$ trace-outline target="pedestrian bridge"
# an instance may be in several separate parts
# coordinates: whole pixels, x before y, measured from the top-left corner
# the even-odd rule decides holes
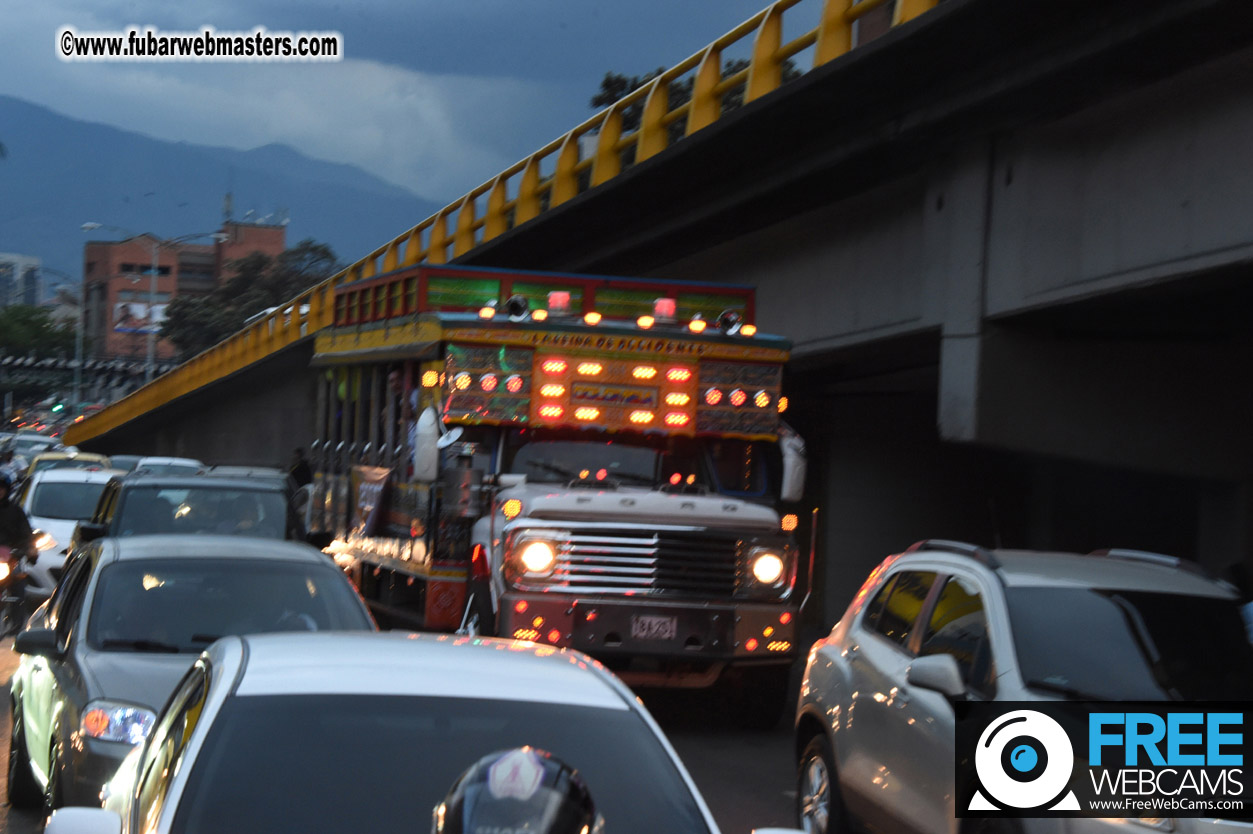
[[[72,428],[66,438],[86,448],[191,454],[222,460],[230,453],[278,463],[313,434],[311,335],[330,324],[335,286],[422,261],[743,283],[757,286],[757,324],[797,345],[785,385],[816,463],[810,497],[823,510],[828,598],[845,599],[870,563],[913,540],[934,536],[1044,547],[1124,546],[1175,552],[1219,566],[1253,551],[1253,393],[1241,379],[1253,378],[1253,223],[1253,19],[1244,0],[895,0],[780,0],[626,97],[244,330]]]

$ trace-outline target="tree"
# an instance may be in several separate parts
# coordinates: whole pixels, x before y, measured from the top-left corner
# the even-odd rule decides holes
[[[329,246],[307,239],[275,257],[256,252],[227,264],[233,273],[206,296],[176,296],[168,305],[160,336],[176,345],[182,359],[187,359],[223,340],[242,328],[249,317],[269,308],[288,302],[312,286],[330,277],[338,268],[336,257]]]
[[[605,73],[600,88],[590,101],[592,108],[598,110],[609,106],[632,92],[650,83],[665,71],[663,67],[641,76],[628,76],[610,71]],[[683,80],[671,83],[668,90],[669,108],[672,110],[691,100],[694,85],[694,77],[690,75]],[[741,83],[726,91],[722,97],[722,108],[725,113],[743,105],[745,85]],[[624,131],[633,131],[639,128],[643,102],[628,105],[622,112]],[[749,67],[749,61],[745,59],[729,59],[723,66],[722,75],[725,78]],[[782,68],[783,84],[802,75],[791,58],[784,61]],[[684,119],[671,124],[670,139],[672,143],[683,136],[685,128]]]
[[[0,309],[0,353],[24,357],[49,358],[61,356],[72,356],[74,351],[74,332],[72,326],[61,325],[55,322],[49,309],[30,305],[13,305]]]

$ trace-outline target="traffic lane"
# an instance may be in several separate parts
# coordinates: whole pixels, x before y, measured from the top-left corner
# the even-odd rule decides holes
[[[722,834],[748,834],[753,828],[772,827],[795,828],[795,772],[790,710],[770,731],[747,731],[734,726],[733,719],[718,708],[727,702],[710,691],[694,690],[640,690],[638,694],[672,743],[711,810]]]
[[[0,641],[0,690],[3,694],[3,703],[5,716],[0,722],[0,748],[3,752],[4,767],[0,769],[0,787],[7,796],[8,751],[11,728],[8,706],[9,684],[18,662],[18,655],[12,652],[12,638]],[[0,834],[34,834],[43,830],[42,815],[36,812],[13,809],[6,802],[0,809]]]

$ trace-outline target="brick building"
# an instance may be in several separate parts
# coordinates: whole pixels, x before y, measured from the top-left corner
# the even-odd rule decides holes
[[[166,305],[179,294],[208,294],[226,274],[230,262],[256,252],[275,257],[285,250],[285,226],[226,222],[216,235],[203,235],[198,239],[213,238],[211,243],[168,241],[146,234],[120,241],[91,241],[84,245],[84,276],[86,296],[86,338],[93,358],[146,360],[148,333],[154,328],[159,332]],[[174,346],[158,338],[154,350],[157,361],[175,357]],[[157,269],[155,293],[150,279],[155,254]]]

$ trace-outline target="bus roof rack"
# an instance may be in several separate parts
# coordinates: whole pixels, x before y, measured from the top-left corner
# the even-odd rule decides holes
[[[978,545],[953,540],[935,539],[926,539],[914,543],[904,552],[909,553],[925,550],[935,550],[960,555],[965,555],[978,561],[993,569],[998,569],[1001,565],[992,552]]]

